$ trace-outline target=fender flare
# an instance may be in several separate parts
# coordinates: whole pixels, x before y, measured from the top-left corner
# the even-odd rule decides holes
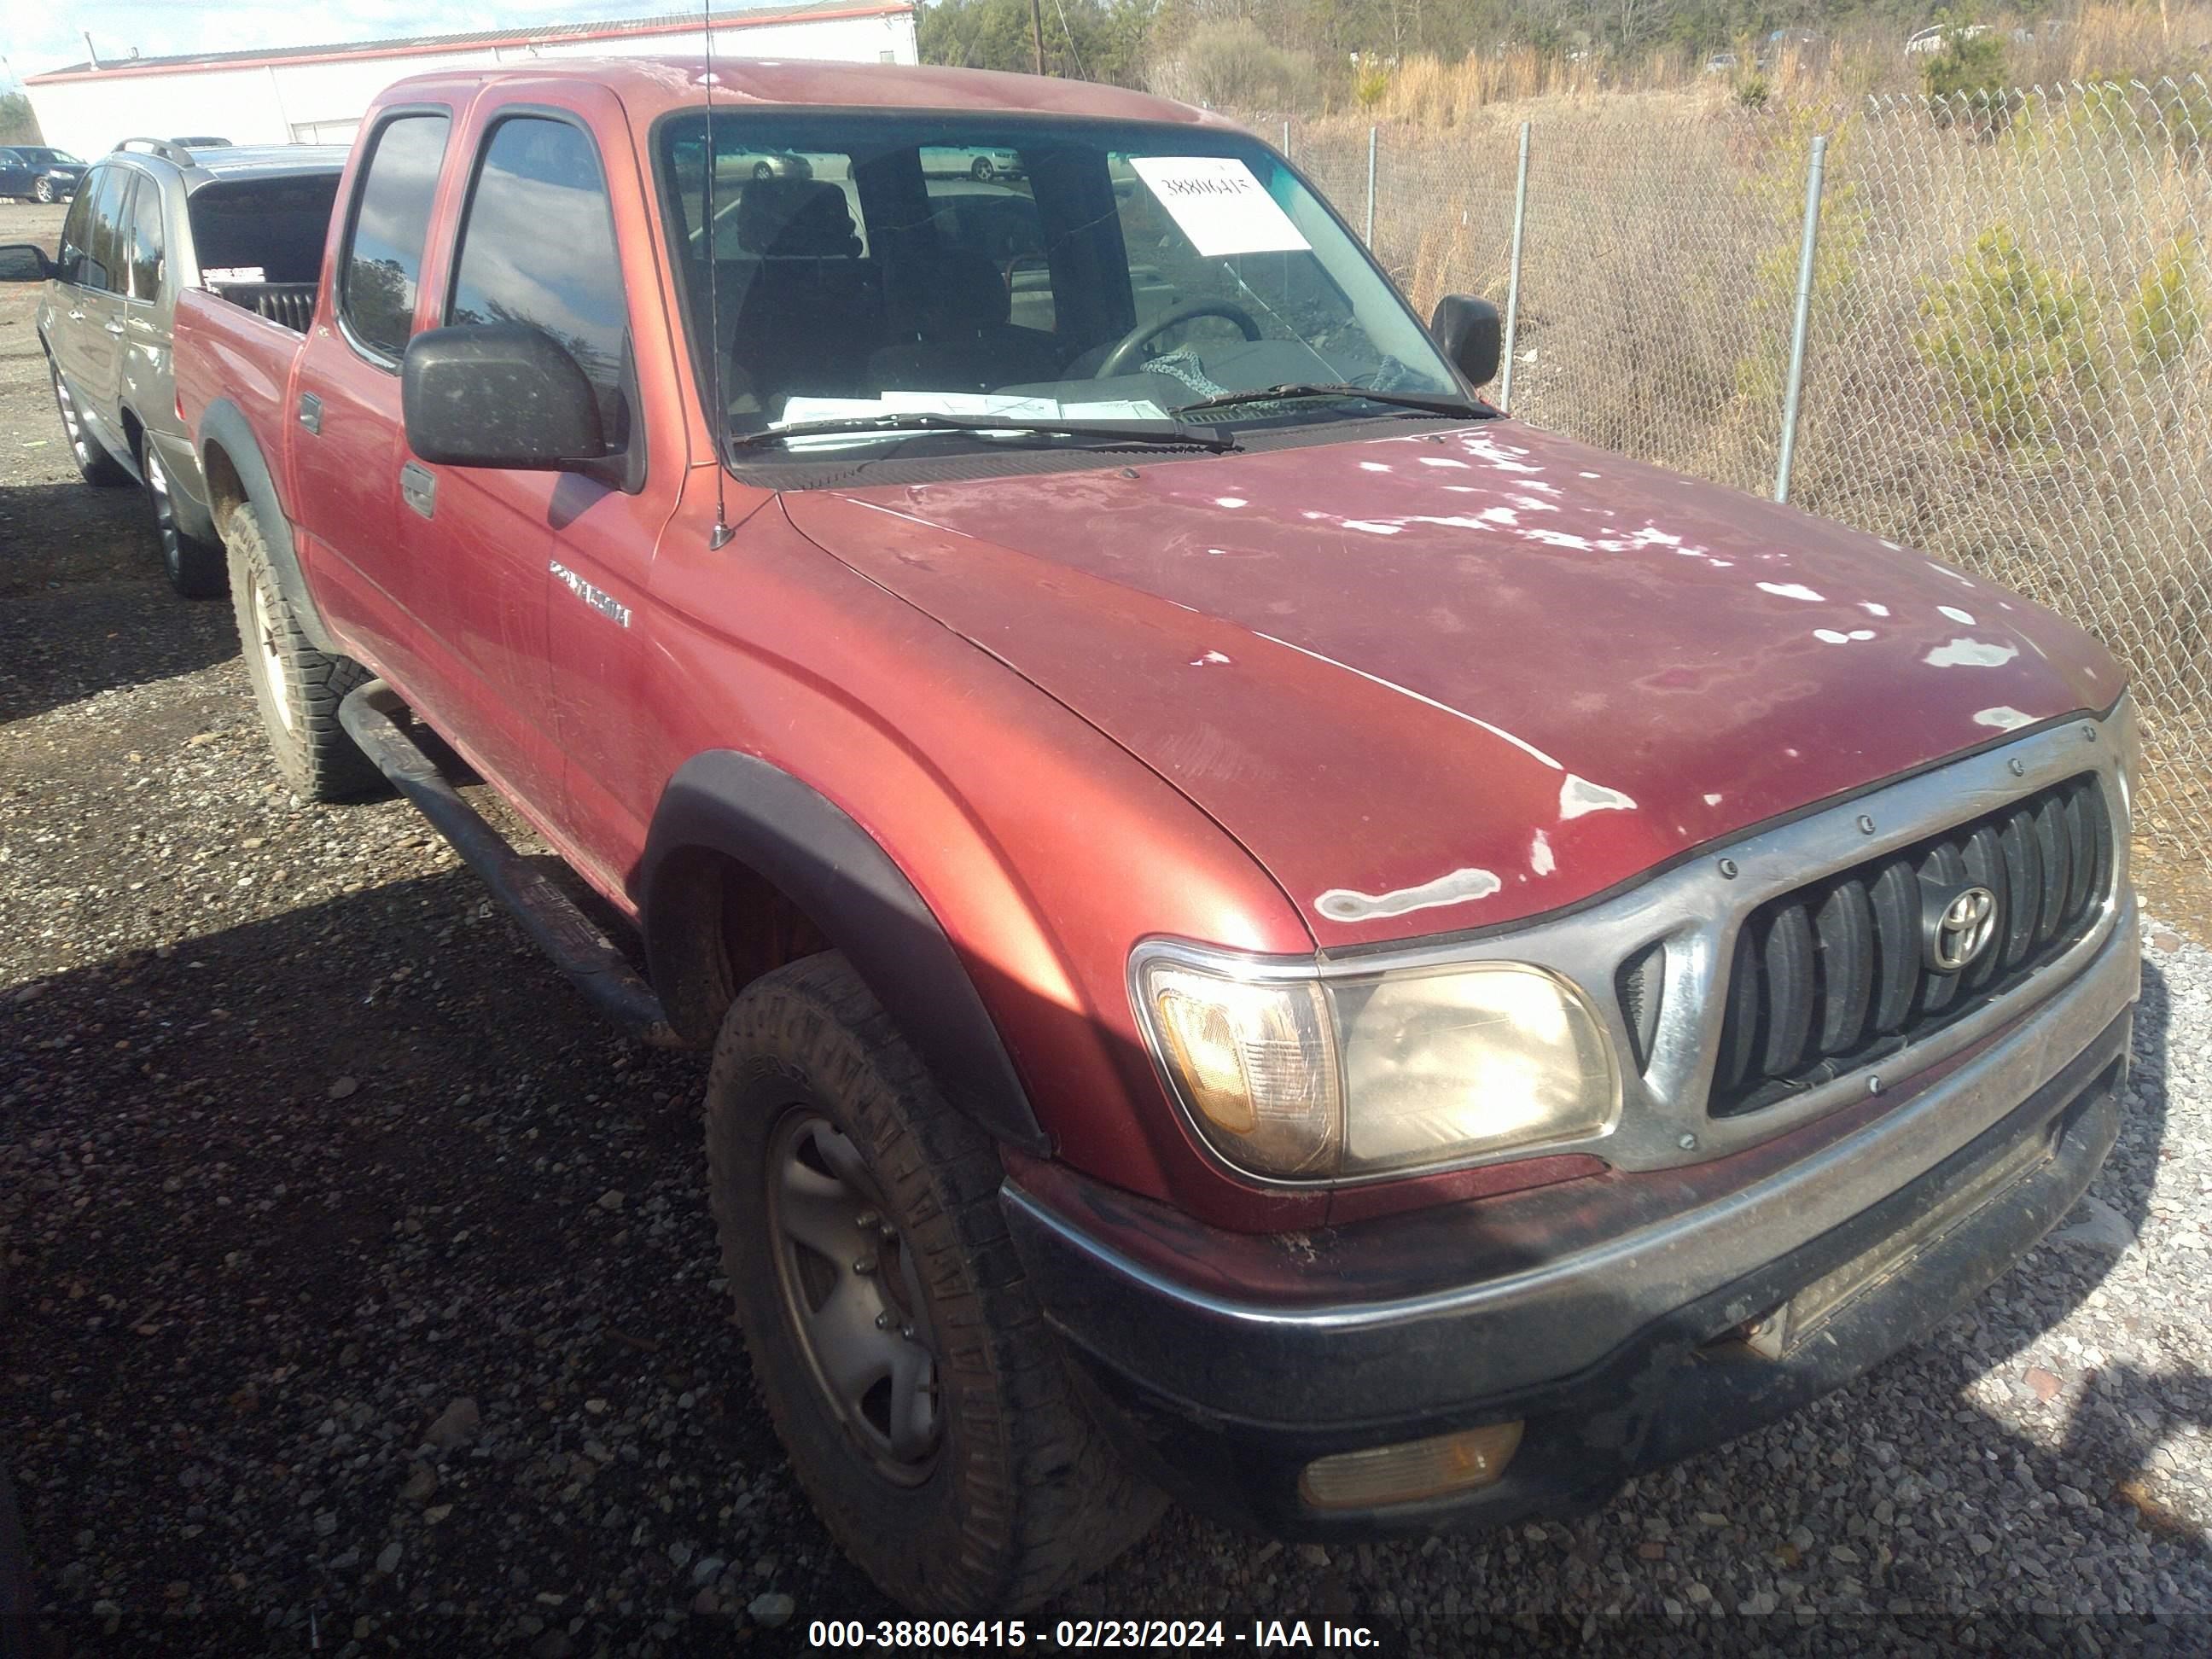
[[[665,988],[680,977],[674,961],[688,931],[678,883],[660,880],[674,854],[698,851],[717,853],[744,866],[795,903],[849,961],[926,1063],[947,1097],[996,1139],[1042,1156],[1052,1151],[992,1018],[942,926],[900,868],[863,828],[827,797],[767,761],[732,750],[709,750],[691,757],[672,777],[657,806],[640,871],[643,929],[653,981]]]
[[[234,401],[220,398],[210,402],[202,416],[193,445],[212,507],[216,490],[207,458],[210,447],[219,447],[239,480],[246,504],[252,507],[268,550],[271,568],[284,598],[312,647],[327,655],[341,655],[314,604],[296,554],[291,524],[251,422]]]

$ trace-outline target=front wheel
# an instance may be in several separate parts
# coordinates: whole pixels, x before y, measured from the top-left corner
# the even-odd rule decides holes
[[[997,1199],[1002,1165],[988,1137],[948,1103],[849,963],[834,952],[795,962],[753,982],[731,1006],[717,1042],[705,1103],[710,1184],[723,1263],[759,1387],[802,1486],[842,1548],[892,1598],[929,1616],[973,1617],[1025,1610],[1102,1567],[1147,1532],[1165,1501],[1103,1442],[1057,1341],[1046,1328],[1013,1253]]]
[[[34,182],[33,191],[33,199],[40,204],[52,204],[58,199],[58,194],[53,183],[50,179],[42,178]]]
[[[337,710],[343,696],[372,677],[368,669],[348,658],[324,653],[310,646],[274,574],[264,533],[250,505],[233,508],[225,528],[229,583],[246,665],[273,757],[285,781],[301,799],[324,801],[352,799],[381,791],[383,775],[341,726]]]
[[[140,441],[140,468],[165,573],[174,591],[186,599],[219,598],[227,588],[226,556],[221,545],[210,545],[185,532],[177,517],[169,478],[152,437],[143,435]]]
[[[129,472],[94,439],[81,417],[70,392],[56,363],[49,356],[49,368],[53,392],[73,459],[82,480],[99,488],[116,488],[131,482]]]
[[[976,182],[987,182],[992,179],[995,172],[994,165],[989,157],[977,155],[971,165],[971,175]]]

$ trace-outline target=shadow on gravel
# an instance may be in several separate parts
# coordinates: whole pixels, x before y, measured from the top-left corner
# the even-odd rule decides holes
[[[782,1558],[777,1584],[811,1614],[897,1616],[835,1553],[796,1493],[710,1277],[711,1243],[697,1176],[700,1058],[647,1054],[614,1038],[459,869],[386,884],[0,993],[0,1215],[16,1263],[0,1281],[0,1440],[14,1463],[43,1597],[71,1638],[124,1636],[133,1651],[291,1651],[359,1624],[419,1650],[480,1652],[531,1636],[546,1589],[592,1601],[579,1652],[683,1607],[702,1581],[672,1559],[672,1540]],[[2001,1515],[2057,1493],[2063,1506],[2024,1522],[2152,1531],[2145,1581],[2172,1572],[2201,1583],[2212,1547],[2181,1517],[2170,1528],[2126,1490],[2164,1432],[2212,1419],[2204,1376],[2113,1364],[2082,1382],[2065,1445],[2056,1454],[1974,1409],[1971,1386],[2072,1310],[2102,1282],[2118,1249],[2067,1238],[2087,1205],[2020,1267],[1928,1340],[1790,1423],[1818,1442],[1817,1465],[1867,1458],[1892,1439],[1923,1449],[1912,1475]],[[2167,994],[2151,965],[2137,1021],[2142,1097],[2092,1194],[2136,1232],[2147,1218],[2164,1128]],[[675,1450],[684,1481],[617,1456],[575,1495],[586,1396],[643,1397],[654,1386],[700,1401]],[[438,1498],[467,1523],[441,1528],[396,1498],[428,1418],[460,1394],[483,1404],[482,1437],[442,1458]],[[1159,1559],[1180,1521],[1158,1542],[1042,1613],[1159,1613],[1177,1580]],[[1896,1559],[1871,1591],[1875,1603],[1938,1601],[1937,1563]],[[720,1650],[745,1622],[734,1608],[685,1622],[669,1651]],[[1700,1456],[1709,1474],[1764,1463],[1771,1435]],[[1960,1425],[1913,1430],[1882,1414],[1909,1367],[1908,1407]],[[1788,1632],[1756,1620],[1705,1634],[1788,1651]],[[369,1571],[385,1540],[404,1544],[404,1571]],[[659,1188],[668,1218],[648,1228],[640,1195]],[[2027,1618],[2029,1590],[1978,1628]],[[802,1626],[767,1636],[757,1651],[794,1646]],[[1364,1597],[1329,1572],[1347,1615]],[[1208,1539],[1207,1554],[1261,1547]]]
[[[181,600],[167,587],[137,489],[95,490],[80,483],[0,486],[0,605],[5,607],[4,647],[0,647],[0,723],[20,720],[118,687],[143,684],[204,668],[237,653],[235,627],[228,602]]]

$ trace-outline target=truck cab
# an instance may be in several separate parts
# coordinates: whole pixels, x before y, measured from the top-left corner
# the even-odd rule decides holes
[[[2079,631],[1969,571],[1510,421],[1480,396],[1498,355],[1495,310],[1447,295],[1425,325],[1311,184],[1258,138],[1212,114],[1117,89],[935,68],[678,62],[535,64],[404,81],[362,124],[306,329],[197,292],[179,310],[179,394],[223,531],[247,664],[280,771],[303,797],[400,787],[443,830],[592,1001],[650,1041],[712,1048],[705,1139],[723,1262],[761,1388],[802,1482],[840,1544],[910,1607],[960,1616],[1029,1607],[1114,1557],[1175,1498],[1277,1535],[1336,1539],[1576,1511],[1631,1476],[1770,1420],[1910,1343],[2021,1255],[2083,1190],[2116,1135],[2138,969],[2127,833],[2135,738],[2121,669]],[[439,765],[446,748],[500,791],[620,921],[610,935],[501,844]]]

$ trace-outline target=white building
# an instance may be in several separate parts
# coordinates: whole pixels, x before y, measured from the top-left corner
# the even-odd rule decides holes
[[[525,61],[539,57],[696,55],[703,47],[701,15],[690,13],[328,46],[100,60],[31,76],[24,82],[46,143],[92,158],[126,137],[221,136],[238,143],[349,142],[372,98],[398,78],[431,70]],[[915,0],[802,0],[759,9],[719,9],[712,24],[717,55],[915,64]]]

